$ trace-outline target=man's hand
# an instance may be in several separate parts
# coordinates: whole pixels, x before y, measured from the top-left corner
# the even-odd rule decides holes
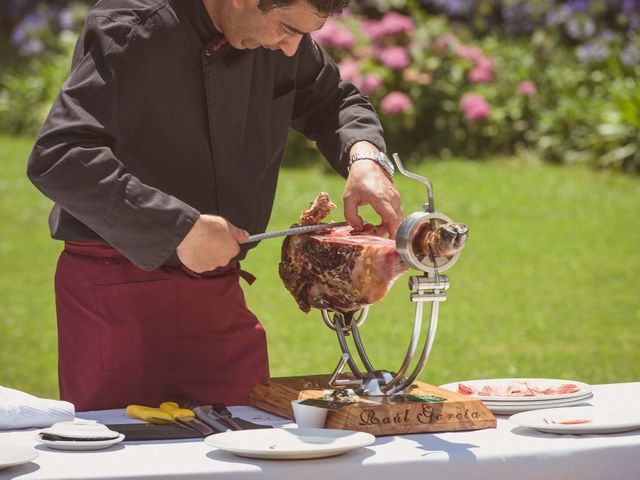
[[[179,260],[188,268],[197,273],[213,270],[219,267],[227,265],[240,251],[239,242],[245,240],[250,235],[246,231],[236,227],[222,217],[211,215],[201,215],[191,229],[178,246],[176,250]]]
[[[343,195],[345,218],[350,225],[357,230],[363,229],[363,221],[358,212],[358,206],[363,205],[370,205],[381,218],[381,222],[389,234],[390,238],[395,238],[396,232],[404,216],[402,211],[400,197],[396,187],[380,165],[373,160],[361,159],[352,164]],[[366,142],[359,142],[352,147],[350,155],[357,152],[377,151],[376,147]]]

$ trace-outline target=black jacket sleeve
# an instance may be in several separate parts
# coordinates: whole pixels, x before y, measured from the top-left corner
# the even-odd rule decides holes
[[[300,46],[300,60],[296,82],[296,96],[294,105],[292,126],[310,139],[315,140],[319,149],[337,172],[347,177],[348,153],[352,145],[359,141],[366,140],[377,146],[380,150],[385,151],[382,127],[374,109],[367,97],[363,94],[350,82],[341,79],[338,67],[322,48],[315,43],[309,35],[305,35]]]
[[[141,182],[118,158],[118,148],[135,129],[145,101],[145,59],[134,25],[115,21],[103,15],[89,19],[76,47],[70,76],[63,86],[41,130],[29,160],[27,174],[36,187],[63,209],[86,225],[142,269],[150,270],[158,267],[174,254],[177,246],[199,216],[198,211],[176,198]]]

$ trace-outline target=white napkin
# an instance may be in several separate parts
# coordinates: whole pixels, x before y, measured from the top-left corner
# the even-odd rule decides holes
[[[69,402],[56,400],[39,398],[24,392],[4,387],[0,385],[0,430],[4,429],[39,428],[48,427],[57,422],[73,420],[75,415],[75,406]]]

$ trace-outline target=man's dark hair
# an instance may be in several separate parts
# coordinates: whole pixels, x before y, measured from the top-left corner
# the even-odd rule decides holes
[[[301,1],[306,2],[314,8],[319,13],[324,16],[339,15],[348,5],[351,0],[260,0],[258,6],[264,13],[274,8],[281,7],[289,7],[294,5]]]

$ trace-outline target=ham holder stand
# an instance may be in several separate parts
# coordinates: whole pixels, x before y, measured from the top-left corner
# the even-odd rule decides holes
[[[405,170],[398,154],[393,154],[395,163],[402,174],[425,185],[427,192],[427,200],[422,211],[412,213],[402,221],[396,235],[396,248],[402,259],[409,266],[423,273],[409,277],[410,301],[415,304],[415,316],[408,348],[400,368],[395,372],[374,368],[366,353],[359,329],[366,320],[370,305],[350,316],[327,309],[320,310],[326,325],[335,331],[342,354],[333,374],[291,377],[269,378],[257,385],[250,394],[250,403],[257,407],[288,418],[293,418],[290,402],[296,399],[333,399],[326,403],[329,410],[325,427],[369,432],[377,436],[394,434],[470,430],[496,427],[496,419],[481,401],[462,394],[449,391],[416,380],[426,365],[435,337],[438,320],[440,302],[445,301],[449,282],[448,276],[440,274],[457,262],[460,252],[450,257],[435,258],[415,251],[413,247],[414,236],[428,223],[431,229],[453,222],[449,217],[434,210],[433,190],[430,180]],[[431,305],[429,326],[423,329],[423,316],[426,303]],[[359,367],[347,341],[348,336],[352,337],[356,352],[364,370]],[[426,333],[418,359],[411,369],[424,329]],[[347,365],[351,373],[343,372]]]

